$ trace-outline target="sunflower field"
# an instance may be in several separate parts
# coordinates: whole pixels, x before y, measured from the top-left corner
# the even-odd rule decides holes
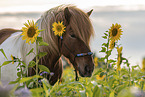
[[[119,40],[121,39],[121,35],[123,35],[123,32],[121,28],[121,25],[116,23],[117,24],[112,24],[112,25],[109,30],[104,33],[103,39],[106,40],[106,43],[103,43],[99,53],[104,53],[104,57],[98,58],[95,54],[93,55],[95,67],[92,77],[88,78],[79,77],[79,81],[75,81],[75,73],[73,67],[69,65],[64,68],[63,75],[61,81],[59,81],[53,86],[50,85],[47,79],[43,76],[39,75],[39,73],[37,70],[38,67],[41,71],[44,71],[51,74],[51,73],[47,67],[38,65],[37,62],[31,61],[29,67],[36,65],[36,75],[29,77],[25,77],[26,72],[28,68],[25,63],[18,58],[16,58],[12,56],[12,60],[4,62],[1,66],[7,65],[11,62],[19,62],[18,67],[20,68],[18,74],[18,78],[14,81],[9,83],[11,84],[15,84],[14,88],[12,90],[8,91],[10,97],[22,97],[22,95],[25,95],[25,97],[145,97],[145,59],[143,59],[142,65],[142,69],[139,65],[133,66],[132,67],[127,58],[123,57],[122,53],[123,49],[123,48],[120,43],[119,45]],[[49,44],[43,42],[41,37],[38,37],[36,42],[36,44],[38,40],[38,43],[45,46]],[[112,53],[113,49],[117,51],[117,55],[114,59],[110,58],[109,58]],[[46,55],[46,53],[42,53],[38,54],[39,57],[40,58]],[[33,44],[34,40],[34,38],[27,41],[27,44],[30,40]],[[31,49],[29,53],[27,54],[28,56],[31,52],[32,54],[33,49]],[[21,91],[19,90],[22,90],[26,92],[24,93]],[[1,52],[5,55],[2,49]],[[26,27],[30,25],[25,24]],[[41,79],[41,83],[40,80],[38,82],[38,78],[39,79]],[[40,32],[35,28],[38,33]],[[27,28],[23,28],[24,31]],[[27,37],[23,37],[24,40]],[[0,85],[2,86],[1,82]]]

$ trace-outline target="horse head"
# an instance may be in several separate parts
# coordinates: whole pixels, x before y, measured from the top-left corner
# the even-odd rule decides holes
[[[76,71],[79,71],[80,76],[85,77],[91,77],[92,73],[94,69],[94,65],[92,56],[92,53],[89,47],[88,43],[90,36],[90,34],[93,32],[89,32],[89,30],[92,31],[89,27],[90,27],[89,15],[91,14],[92,10],[86,14],[87,13],[75,12],[76,16],[75,17],[73,11],[70,12],[68,7],[67,6],[64,10],[65,23],[66,27],[66,31],[64,35],[63,34],[63,39],[60,39],[61,46],[61,50],[62,54],[63,55],[68,58],[73,65]],[[80,18],[79,17],[79,13],[80,14],[82,15],[82,19]],[[74,18],[77,17],[78,17],[78,18]],[[77,15],[78,13],[78,16]],[[77,19],[79,20],[76,20]],[[87,39],[84,39],[85,38]]]

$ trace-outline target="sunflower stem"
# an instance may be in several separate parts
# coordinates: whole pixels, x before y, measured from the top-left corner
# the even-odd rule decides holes
[[[1,65],[0,67],[0,82],[1,80]]]
[[[131,76],[130,69],[130,65],[129,68],[129,87],[131,83]]]
[[[38,41],[36,39],[36,75],[38,75]],[[37,79],[36,85],[38,88],[38,77]]]
[[[109,42],[109,37],[108,35],[107,47],[107,70],[108,68],[108,56],[109,58],[108,54]]]
[[[106,80],[108,83],[108,69],[109,71],[108,66],[108,59],[109,55],[108,55],[109,43],[109,39],[110,41],[109,37],[109,33],[108,31],[108,35],[107,44],[107,52],[106,53],[107,55],[106,62],[107,60],[106,64],[107,66],[106,73],[107,71],[106,76]]]

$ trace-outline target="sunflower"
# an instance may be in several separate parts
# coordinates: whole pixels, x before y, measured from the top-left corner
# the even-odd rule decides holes
[[[58,21],[58,22],[59,23],[55,22],[51,25],[53,26],[52,30],[53,30],[55,35],[62,36],[62,35],[64,32],[66,27],[63,25],[63,20],[62,22]]]
[[[120,71],[121,69],[120,64],[121,66],[122,61],[121,57],[122,59],[122,51],[123,47],[119,47],[121,48],[117,47],[118,56],[117,61],[117,71]]]
[[[99,66],[98,65],[98,58],[96,56],[94,59],[95,67]]]
[[[122,52],[123,47],[119,47],[121,48],[117,47],[117,51],[119,56],[123,53]]]
[[[142,62],[142,71],[145,72],[145,57]]]
[[[11,54],[12,64],[14,64],[14,60],[13,62],[14,58]]]
[[[99,80],[103,80],[105,77],[105,75],[101,76],[102,75],[97,75],[96,79]]]
[[[32,45],[34,43],[37,38],[37,36],[38,36],[40,32],[37,26],[38,25],[33,23],[35,22],[33,20],[31,21],[28,20],[28,23],[23,24],[27,27],[22,27],[22,31],[23,31],[21,35],[23,36],[22,39],[27,41],[25,42],[29,44],[29,41],[31,41]]]
[[[111,29],[109,29],[110,37],[110,39],[114,39],[115,41],[120,40],[120,38],[122,34],[123,31],[122,30],[121,28],[120,30],[121,26],[121,25],[116,23],[115,26],[113,23]]]
[[[115,46],[115,40],[113,38],[111,41],[110,39],[109,48],[110,49],[112,50]]]
[[[96,79],[99,80],[103,80],[105,78],[105,74],[106,73],[102,72],[98,75],[97,75]]]

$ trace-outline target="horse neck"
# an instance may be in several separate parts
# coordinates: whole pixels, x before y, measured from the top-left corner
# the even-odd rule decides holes
[[[40,61],[40,64],[44,65],[49,68],[49,69],[52,73],[55,69],[56,65],[59,60],[61,56],[59,53],[53,53],[55,54],[51,53],[50,52],[52,51],[47,52],[46,50],[45,52],[49,53],[47,55],[43,57]]]
[[[40,35],[43,39],[43,40],[49,44],[49,46],[48,47],[44,46],[43,46],[39,48],[39,52],[47,52],[47,55],[42,58],[41,60],[41,64],[47,66],[50,70],[55,68],[55,66],[61,56],[58,43],[57,42],[59,41],[55,41],[58,39],[54,39],[53,35],[51,38],[50,35],[51,37],[51,32],[47,31],[48,30],[44,28],[41,26],[45,26],[41,24],[43,19],[44,18],[39,18],[41,19],[37,20],[38,25],[38,29],[45,29],[46,32],[42,32]],[[47,26],[49,27],[48,24]],[[45,21],[46,23],[46,20]],[[48,40],[49,39],[51,40]]]

